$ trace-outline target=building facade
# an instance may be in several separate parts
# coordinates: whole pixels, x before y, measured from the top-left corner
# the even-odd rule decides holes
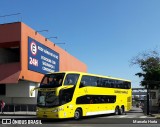
[[[0,72],[1,70],[0,77],[0,100],[2,99],[8,104],[36,104],[36,91],[31,97],[30,92],[31,89],[38,86],[42,78],[45,73],[51,73],[57,71],[76,71],[87,72],[87,66],[82,62],[52,42],[47,39],[39,33],[25,24],[21,22],[14,22],[16,23],[1,24],[0,27]]]

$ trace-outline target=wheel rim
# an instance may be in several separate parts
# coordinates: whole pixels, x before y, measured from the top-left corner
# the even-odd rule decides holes
[[[123,108],[120,109],[122,110],[121,112],[123,115],[124,111]]]
[[[76,111],[75,114],[75,119],[79,119],[80,115],[79,111]]]
[[[115,114],[118,115],[118,108],[115,109]]]
[[[122,109],[122,113],[125,113],[125,109],[123,107]]]
[[[122,108],[118,109],[120,110],[120,115],[122,115],[123,111],[123,109]]]

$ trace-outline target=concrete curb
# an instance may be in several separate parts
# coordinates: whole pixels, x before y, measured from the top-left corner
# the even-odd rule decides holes
[[[158,119],[160,119],[160,114],[151,114],[149,115]]]

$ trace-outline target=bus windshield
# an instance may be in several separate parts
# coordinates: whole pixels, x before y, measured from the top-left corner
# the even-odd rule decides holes
[[[40,88],[52,88],[62,86],[62,84],[64,77],[65,73],[56,73],[54,74],[49,74],[45,75],[43,79],[42,80],[41,85],[40,83]]]
[[[38,91],[37,104],[37,106],[42,107],[52,107],[60,105],[59,104],[59,98],[60,97],[56,96],[55,91],[51,91],[47,92],[43,91]]]

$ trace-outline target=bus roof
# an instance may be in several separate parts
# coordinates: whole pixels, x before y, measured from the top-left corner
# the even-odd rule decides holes
[[[95,76],[99,77],[112,79],[117,80],[119,80],[131,82],[131,81],[126,79],[113,77],[109,76],[107,76],[95,74],[88,73],[75,71],[61,71],[59,72],[54,72],[57,73],[75,73],[84,75]],[[47,74],[51,74],[53,73],[49,73]]]

